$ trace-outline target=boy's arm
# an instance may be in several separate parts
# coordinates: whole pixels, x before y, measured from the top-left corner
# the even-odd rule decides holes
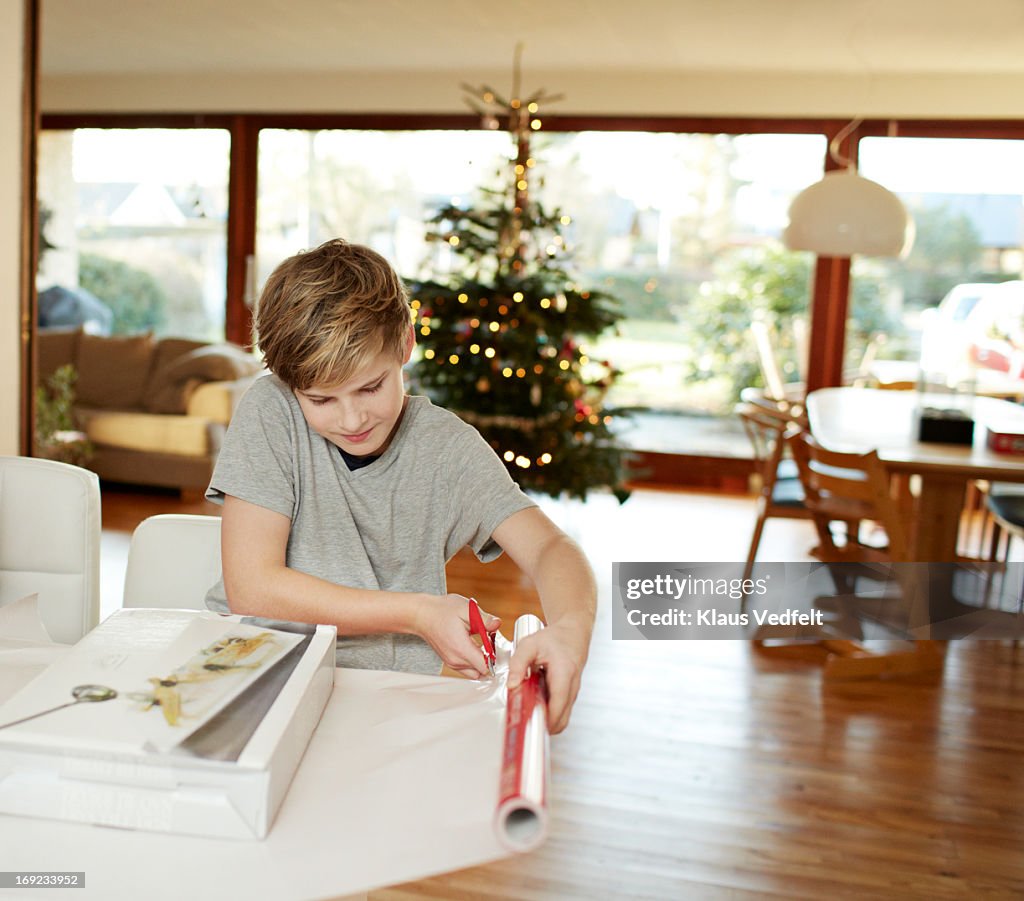
[[[474,679],[488,672],[480,648],[469,638],[468,599],[455,594],[439,595],[358,589],[340,586],[286,566],[286,552],[291,523],[287,516],[227,494],[222,515],[222,562],[225,590],[231,611],[237,613],[290,621],[335,625],[342,636],[392,632],[417,634],[430,643],[448,666]],[[485,613],[488,629],[496,629],[501,621]]]
[[[545,667],[549,698],[548,721],[550,732],[557,733],[565,729],[579,689],[582,671],[587,658],[596,609],[596,586],[591,568],[580,548],[536,507],[512,514],[493,531],[493,538],[514,561],[533,581],[538,591],[547,621],[547,627],[524,640],[511,660],[508,686],[512,689],[522,681],[529,666],[536,665]]]

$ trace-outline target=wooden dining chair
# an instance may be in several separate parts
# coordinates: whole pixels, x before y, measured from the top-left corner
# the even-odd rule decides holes
[[[790,446],[806,496],[805,501],[821,542],[819,556],[825,562],[890,562],[910,559],[909,544],[890,490],[888,473],[874,452],[860,454],[836,452],[826,449],[808,434],[792,436]],[[861,530],[844,534],[839,542],[832,526],[834,521],[867,520],[877,523],[884,529],[887,540],[885,545],[862,540]]]
[[[806,386],[804,382],[785,382],[776,351],[776,339],[769,324],[762,320],[755,320],[750,323],[749,329],[756,353],[765,391],[768,396],[777,400],[802,400],[806,393]]]
[[[808,433],[802,432],[788,436],[788,442],[798,469],[805,497],[804,502],[820,540],[814,554],[825,563],[858,564],[905,562],[910,559],[909,542],[899,508],[891,493],[888,473],[875,452],[863,454],[839,453],[824,448]],[[930,641],[916,641],[912,650],[876,653],[855,640],[830,636],[827,624],[821,636],[812,642],[773,644],[755,637],[755,645],[762,653],[823,661],[825,679],[840,680],[941,672],[944,657],[940,644]],[[885,542],[863,539],[861,528],[837,530],[836,523],[869,522],[878,523],[884,531]],[[837,567],[832,571],[839,594],[853,594],[849,567]],[[870,568],[861,571],[870,576]]]
[[[755,407],[764,415],[780,420],[800,430],[809,430],[805,404],[802,398],[781,398],[774,396],[769,389],[754,386],[742,389],[740,393],[740,403]]]
[[[872,386],[879,390],[911,391],[917,389],[917,382],[909,380],[895,380],[891,381],[878,381]]]
[[[795,462],[786,453],[786,435],[799,428],[782,409],[775,405],[759,406],[753,403],[739,403],[734,410],[740,418],[752,448],[756,473],[760,482],[756,504],[756,518],[743,576],[744,580],[750,579],[766,521],[771,517],[794,519],[810,519],[810,514],[803,502],[804,495]]]
[[[1013,570],[1008,564],[1021,560],[1019,550],[1014,548],[1014,542],[1024,540],[1024,485],[993,482],[984,483],[975,527],[972,531],[976,539],[977,559],[1000,565],[996,571],[990,574],[990,589],[994,588],[996,579],[1001,581],[1000,589],[1006,588],[1004,581]],[[1017,583],[1009,589],[1016,597],[1016,611],[1019,616],[1024,609],[1024,584]],[[985,595],[985,606],[989,605],[993,597],[993,590],[988,590]]]
[[[991,487],[985,499],[985,505],[993,524],[990,539],[988,559],[995,560],[1009,561],[1011,554],[1011,543],[1014,538],[1024,539],[1024,495],[1018,486],[1006,486],[995,483]]]

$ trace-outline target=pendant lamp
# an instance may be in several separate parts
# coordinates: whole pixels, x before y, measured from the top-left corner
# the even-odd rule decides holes
[[[853,162],[839,155],[838,145],[861,121],[856,119],[833,138],[829,148],[832,159],[845,168],[826,173],[822,180],[808,187],[795,197],[789,209],[789,224],[783,234],[783,241],[789,249],[811,251],[821,256],[848,257],[855,254],[904,258],[910,251],[914,236],[913,221],[900,199],[883,186],[858,174]]]

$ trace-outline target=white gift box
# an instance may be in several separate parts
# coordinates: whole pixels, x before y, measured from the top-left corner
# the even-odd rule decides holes
[[[144,830],[244,839],[263,838],[267,834],[333,688],[336,629],[326,626],[309,627],[304,634],[268,629],[240,617],[185,610],[125,609],[113,614],[0,708],[0,812]],[[74,701],[73,688],[95,684],[115,691],[117,696],[103,701]]]

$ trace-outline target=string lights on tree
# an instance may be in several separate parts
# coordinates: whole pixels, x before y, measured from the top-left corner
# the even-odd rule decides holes
[[[531,188],[538,184],[538,164],[531,151],[531,139],[541,128],[540,106],[560,98],[541,91],[523,98],[519,90],[519,51],[517,47],[511,98],[506,98],[486,85],[476,89],[463,84],[468,104],[479,114],[484,128],[507,128],[516,151],[499,175],[499,187],[483,189],[478,202],[472,206],[446,205],[432,218],[428,240],[447,244],[454,272],[443,279],[409,282],[421,354],[411,373],[417,388],[476,427],[525,490],[585,498],[589,489],[610,488],[622,501],[628,494],[623,485],[626,457],[610,427],[617,412],[604,407],[605,396],[620,374],[610,361],[589,358],[581,342],[614,326],[621,317],[614,299],[603,292],[583,288],[570,271],[571,248],[565,234],[572,219],[558,210],[546,211]]]

